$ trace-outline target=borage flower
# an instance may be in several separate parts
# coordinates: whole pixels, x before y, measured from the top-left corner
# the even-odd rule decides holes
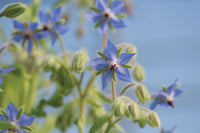
[[[34,44],[38,45],[37,40],[40,40],[42,36],[41,35],[36,29],[38,25],[38,23],[36,22],[32,22],[28,24],[29,23],[23,23],[16,20],[13,20],[13,25],[14,27],[17,31],[12,34],[14,35],[12,39],[13,40],[19,43],[20,42],[21,42],[22,40],[23,46],[26,41],[28,42],[27,47],[28,54],[30,55],[33,47],[33,43]]]
[[[99,52],[99,54],[102,56],[100,57],[88,62],[93,68],[99,71],[98,73],[102,73],[103,72],[102,76],[102,80],[103,90],[111,81],[113,77],[114,79],[116,73],[117,78],[124,81],[131,82],[130,76],[129,72],[127,68],[131,68],[130,67],[129,65],[126,65],[135,54],[136,53],[125,53],[119,54],[121,53],[121,49],[119,50],[108,40],[104,50],[103,53],[103,54]]]
[[[8,68],[0,69],[0,84],[4,83],[3,82],[3,78],[2,78],[1,74],[6,74],[12,71],[13,69],[14,71],[14,67],[10,67]]]
[[[176,126],[175,126],[171,129],[166,129],[162,128],[161,133],[174,133],[174,132],[176,128]]]
[[[7,131],[21,133],[26,133],[26,132],[23,128],[27,129],[28,127],[26,126],[30,126],[33,122],[35,118],[36,117],[29,117],[28,115],[24,114],[19,114],[22,112],[18,112],[17,108],[11,103],[10,103],[8,107],[7,107],[5,111],[6,115],[4,114],[5,115],[0,115],[0,121],[3,121],[11,123],[15,128],[4,129],[0,131],[0,133],[6,133]]]
[[[155,99],[153,103],[151,104],[150,109],[155,109],[156,106],[160,104],[161,105],[167,107],[172,106],[170,107],[174,107],[174,97],[176,97],[180,95],[184,90],[183,90],[179,88],[177,88],[177,80],[175,80],[175,81],[171,86],[167,87],[169,88],[163,87],[163,90],[161,90],[156,93],[155,94],[154,99]]]
[[[126,26],[123,21],[120,17],[124,17],[127,15],[123,14],[122,14],[124,10],[124,1],[116,0],[115,0],[109,4],[108,0],[96,0],[96,4],[95,8],[93,7],[90,8],[93,10],[93,11],[85,16],[88,20],[93,22],[96,23],[95,28],[99,27],[99,32],[102,34],[106,33],[109,29],[109,27],[112,31],[115,28],[122,28],[126,27]]]
[[[62,35],[66,33],[68,29],[62,24],[60,23],[61,19],[61,7],[57,8],[51,11],[50,14],[42,12],[41,10],[39,13],[40,20],[44,25],[42,30],[42,36],[45,38],[49,37],[50,35],[52,39],[52,45],[54,45],[57,39],[57,34],[60,35]]]

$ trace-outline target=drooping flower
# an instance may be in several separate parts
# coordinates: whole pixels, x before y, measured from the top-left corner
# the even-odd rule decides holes
[[[26,133],[26,131],[21,127],[26,126],[30,126],[33,122],[35,118],[36,117],[31,117],[25,114],[20,114],[21,115],[19,118],[19,114],[18,113],[19,113],[16,107],[11,103],[10,103],[6,109],[5,111],[7,115],[8,116],[4,115],[0,115],[0,121],[3,121],[11,123],[12,125],[16,127],[17,128],[13,128],[5,129],[1,130],[0,133],[6,133],[7,131],[21,133]]]
[[[167,88],[163,87],[163,90],[161,90],[156,93],[155,92],[154,100],[150,107],[150,109],[155,109],[157,105],[161,104],[160,105],[162,106],[169,107],[169,106],[174,107],[174,97],[176,97],[180,95],[184,90],[183,90],[179,88],[177,88],[177,78],[174,83]]]
[[[1,74],[6,74],[12,71],[13,69],[14,71],[14,67],[10,67],[8,68],[0,69],[0,84],[4,83],[3,82],[3,78],[2,78]]]
[[[106,33],[109,29],[110,27],[111,31],[113,28],[122,28],[126,27],[126,26],[123,21],[120,17],[124,17],[125,15],[124,13],[123,15],[124,7],[124,1],[116,0],[112,1],[114,2],[109,3],[109,0],[96,0],[96,5],[94,9],[94,7],[90,8],[94,10],[90,13],[86,15],[86,18],[90,21],[94,22],[96,24],[95,27],[95,28],[100,27],[98,28],[100,33],[101,34],[102,34]]]
[[[33,47],[33,44],[36,44],[37,46],[37,40],[40,40],[41,39],[41,35],[40,33],[36,31],[36,29],[38,25],[38,23],[36,22],[32,22],[28,24],[29,23],[23,23],[16,20],[13,20],[13,25],[14,27],[17,31],[13,33],[13,38],[11,39],[19,43],[20,42],[22,41],[23,43],[27,42],[28,42],[27,45],[27,50],[29,55],[30,55]],[[23,45],[25,44],[21,44]]]
[[[118,78],[123,81],[130,82],[131,82],[130,75],[126,65],[135,54],[136,53],[124,53],[120,54],[120,50],[119,50],[108,40],[102,55],[102,57],[100,57],[88,62],[89,65],[100,72],[103,72],[102,77],[102,81],[103,89],[110,83],[114,75],[116,74],[117,78]]]
[[[52,40],[52,45],[54,45],[57,39],[57,35],[55,34],[62,35],[66,33],[68,29],[62,24],[60,23],[61,19],[61,7],[60,7],[58,8],[57,8],[51,11],[50,14],[40,11],[39,13],[40,21],[44,24],[42,34],[43,37],[46,38],[50,36],[51,36]]]

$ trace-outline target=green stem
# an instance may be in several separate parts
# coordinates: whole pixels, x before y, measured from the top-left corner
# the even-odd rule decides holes
[[[106,32],[103,36],[103,38],[102,51],[103,51],[107,42],[107,34]]]
[[[0,37],[3,41],[4,42],[8,41],[7,40],[7,38],[3,29],[1,22],[0,23]]]
[[[112,90],[113,100],[114,102],[116,97],[115,88],[115,84],[113,79],[112,81]]]
[[[123,118],[121,117],[117,119],[108,125],[105,131],[105,133],[109,133],[110,129],[118,122]]]
[[[121,97],[125,92],[126,90],[132,86],[136,85],[136,83],[132,83],[128,85],[122,90],[122,92],[120,94]]]
[[[84,94],[85,95],[87,95],[88,92],[91,87],[91,86],[94,81],[96,77],[96,73],[97,72],[93,71],[89,80],[86,86],[86,88]]]
[[[141,107],[140,109],[145,111],[149,113],[149,112],[153,112],[147,108],[145,108]]]

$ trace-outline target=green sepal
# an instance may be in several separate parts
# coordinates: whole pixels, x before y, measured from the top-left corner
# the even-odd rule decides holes
[[[109,59],[105,56],[104,56],[102,52],[98,51],[97,53],[103,58],[106,60],[107,60]]]
[[[108,23],[111,30],[112,31],[114,31],[114,28],[111,22],[109,20],[109,23]]]
[[[19,111],[17,115],[17,120],[20,118],[24,111],[24,107],[20,107]]]
[[[96,73],[97,76],[101,74],[102,73],[108,69],[106,68],[104,68],[100,70]]]
[[[0,129],[4,129],[13,128],[17,128],[15,126],[8,122],[0,121]]]
[[[120,66],[127,68],[132,68],[132,66],[127,64],[125,64]]]
[[[120,55],[123,49],[122,47],[120,48],[119,49],[116,55],[116,58]]]
[[[98,28],[103,21],[103,19],[102,19],[98,21],[94,27],[95,29]]]
[[[126,14],[116,14],[115,16],[119,18],[123,18],[126,17]]]
[[[164,92],[168,93],[167,89],[165,85],[163,85],[162,88]]]
[[[113,72],[112,74],[112,78],[114,81],[115,83],[116,81],[116,72]]]
[[[9,119],[9,117],[5,111],[1,108],[0,107],[0,112],[4,115]]]
[[[21,126],[19,127],[29,131],[33,131],[33,129],[29,126]]]
[[[99,13],[102,11],[94,7],[90,7],[90,9],[96,12],[100,12]]]

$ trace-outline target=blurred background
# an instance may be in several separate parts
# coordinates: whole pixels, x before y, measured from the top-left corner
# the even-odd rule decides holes
[[[113,33],[109,33],[108,37],[114,44],[123,43],[129,43],[135,45],[138,49],[136,61],[144,66],[146,73],[146,79],[144,82],[152,94],[162,88],[163,83],[167,86],[173,83],[176,78],[178,77],[181,84],[181,88],[187,91],[175,100],[175,108],[169,108],[159,107],[155,110],[159,115],[162,123],[161,127],[169,129],[177,125],[176,133],[199,133],[199,128],[198,130],[200,115],[200,106],[199,102],[200,98],[200,50],[200,0],[131,0],[133,14],[125,19],[125,23],[127,24],[127,28],[117,30]],[[70,3],[70,5],[63,5],[63,13],[71,11],[70,22],[66,25],[69,27],[69,31],[62,37],[65,43],[66,50],[75,52],[83,48],[87,48],[90,58],[93,59],[97,56],[96,51],[101,50],[102,36],[93,27],[93,23],[86,21],[83,22],[84,27],[83,28],[84,33],[82,38],[77,37],[77,28],[79,24],[78,16],[86,14],[89,10],[86,10],[80,14],[78,7],[74,3]],[[124,120],[120,122],[127,133],[159,133],[161,128],[151,128],[148,124],[143,130],[137,125],[132,124],[129,120]],[[2,18],[0,20],[7,37],[10,36],[12,29],[12,23],[10,19]],[[32,4],[32,0],[0,0],[0,10],[8,3],[21,2],[28,4]],[[44,10],[51,9],[57,0],[43,0],[40,9]],[[12,62],[9,53],[5,52],[0,58],[0,62]],[[77,129],[72,127],[67,133],[77,132]],[[57,43],[54,47],[57,51],[61,51]],[[112,92],[110,90],[101,91],[106,94]],[[126,93],[129,97],[131,94],[131,89],[130,92]],[[3,40],[0,40],[0,46],[3,44]],[[56,130],[51,132],[53,133],[60,132]],[[148,103],[146,107],[150,107]]]

